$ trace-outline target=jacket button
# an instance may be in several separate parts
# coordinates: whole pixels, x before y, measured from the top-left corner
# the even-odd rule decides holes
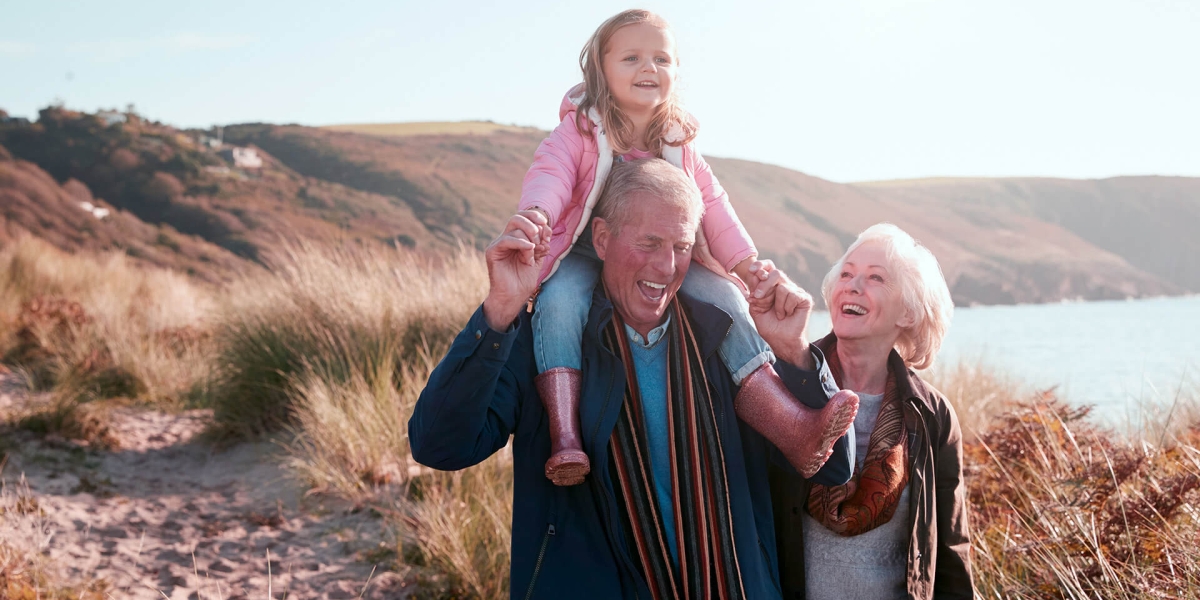
[[[802,378],[801,384],[804,385],[808,384],[807,383],[807,379],[806,378]]]
[[[480,330],[476,330],[474,334],[476,340],[477,340],[481,339],[482,335],[481,331]]]
[[[493,344],[493,350],[499,350],[500,348],[500,342],[499,344],[498,342]]]

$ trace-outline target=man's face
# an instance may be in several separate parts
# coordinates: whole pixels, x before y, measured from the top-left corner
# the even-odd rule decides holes
[[[697,224],[687,210],[671,206],[645,193],[635,193],[625,223],[615,235],[603,219],[595,218],[593,235],[597,253],[603,262],[602,277],[609,297],[617,311],[629,326],[644,336],[664,321],[667,308],[681,285],[691,260]]]

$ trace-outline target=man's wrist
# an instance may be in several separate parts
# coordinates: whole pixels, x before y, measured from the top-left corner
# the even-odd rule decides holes
[[[801,369],[808,370],[814,370],[816,367],[816,361],[811,350],[811,344],[801,338],[795,342],[783,345],[775,345],[772,348],[777,357]]]
[[[484,317],[490,327],[497,332],[506,332],[517,319],[525,305],[525,301],[507,301],[489,296],[484,300],[482,308]]]

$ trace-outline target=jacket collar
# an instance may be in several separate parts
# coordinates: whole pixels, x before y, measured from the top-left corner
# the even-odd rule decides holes
[[[695,333],[702,358],[708,359],[716,351],[732,327],[733,319],[728,313],[713,305],[699,301],[679,291],[678,296]],[[601,279],[594,288],[588,322],[589,332],[594,339],[599,340],[603,339],[603,331],[610,323],[614,308],[607,296]],[[692,267],[703,268],[697,265]]]
[[[894,348],[888,356],[888,369],[895,376],[897,389],[903,398],[915,400],[928,411],[933,412],[932,389],[924,381],[919,378],[914,370],[908,367]],[[826,353],[837,339],[835,334],[831,332],[826,336],[813,344]]]

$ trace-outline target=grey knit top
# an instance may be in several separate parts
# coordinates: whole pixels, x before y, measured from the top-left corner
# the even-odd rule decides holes
[[[889,522],[857,536],[844,537],[829,530],[807,513],[803,513],[803,524],[806,595],[808,600],[876,599],[881,600],[906,598],[906,568],[908,541],[911,531],[909,515],[908,490],[907,485],[901,495],[894,515]],[[865,458],[870,437],[877,419],[883,396],[859,394],[860,403],[854,426],[856,438],[856,457],[859,468]]]

